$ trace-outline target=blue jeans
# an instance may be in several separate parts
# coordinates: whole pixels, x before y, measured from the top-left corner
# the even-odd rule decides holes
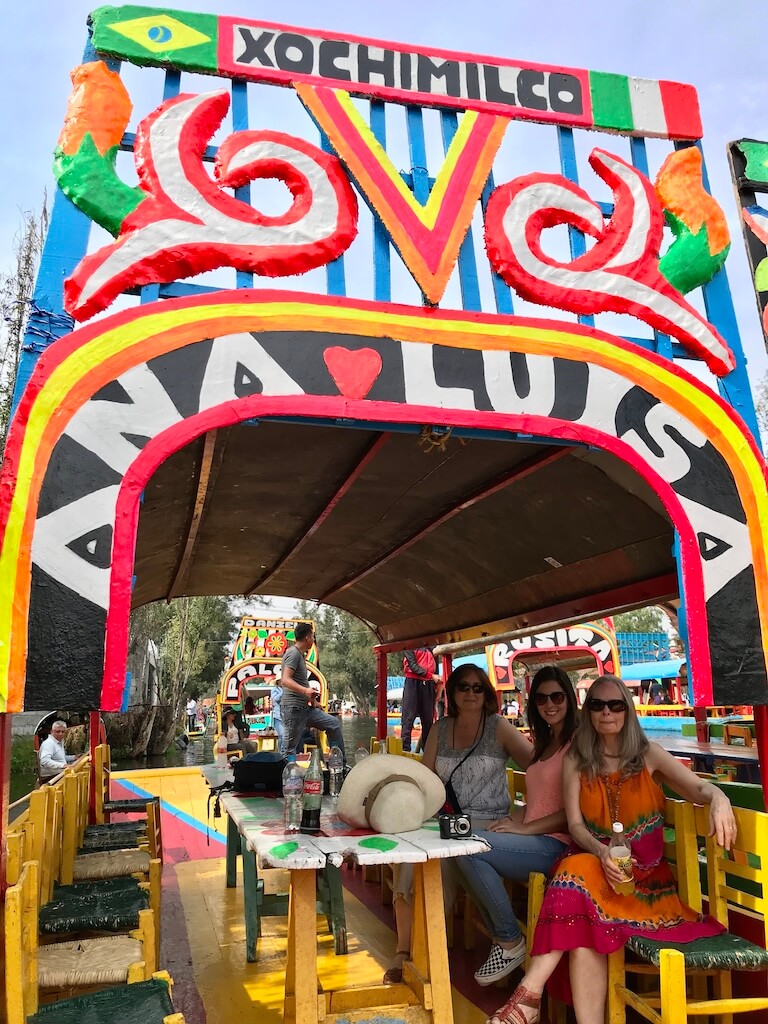
[[[479,831],[475,833],[490,845],[491,849],[484,853],[454,858],[466,888],[477,904],[486,926],[493,937],[504,942],[513,942],[520,938],[521,932],[504,885],[504,878],[526,882],[531,871],[547,874],[566,848],[566,844],[547,835],[523,835],[514,833]]]
[[[326,733],[329,746],[337,745],[340,749],[346,763],[346,756],[340,721],[340,719],[325,712],[321,708],[305,706],[281,707],[281,714],[284,731],[284,737],[281,749],[283,756],[296,752],[302,737],[308,728],[319,729]]]

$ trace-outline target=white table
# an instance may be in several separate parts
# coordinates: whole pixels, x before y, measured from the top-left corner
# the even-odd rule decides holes
[[[282,868],[290,871],[290,898],[284,1012],[284,1021],[299,1024],[328,1024],[357,1010],[372,1008],[371,1016],[384,1017],[387,1006],[422,1007],[421,1019],[430,1024],[452,1024],[453,1020],[440,860],[485,851],[487,846],[481,839],[445,840],[440,837],[436,820],[415,831],[399,834],[382,834],[353,829],[335,817],[331,800],[324,798],[320,834],[285,835],[282,825],[282,799],[225,795],[220,799],[236,832],[255,855],[258,867]],[[413,902],[412,957],[404,966],[404,980],[402,985],[344,989],[318,993],[316,923],[316,873],[329,863],[340,864],[342,859],[351,859],[361,865],[411,863],[415,865]]]

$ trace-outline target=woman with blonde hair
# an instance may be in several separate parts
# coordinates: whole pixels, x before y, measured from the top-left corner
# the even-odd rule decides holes
[[[563,857],[547,887],[532,946],[532,957],[528,972],[509,1000],[490,1018],[489,1024],[532,1024],[538,1020],[542,991],[564,954],[568,954],[570,981],[577,1024],[603,1024],[607,992],[607,955],[624,945],[630,936],[643,936],[681,944],[723,931],[715,920],[700,915],[680,902],[672,872],[663,857],[664,783],[685,799],[710,806],[710,829],[720,846],[729,849],[737,829],[729,800],[720,790],[695,775],[661,747],[648,741],[640,726],[629,690],[619,678],[608,675],[598,678],[590,688],[563,771],[565,806],[569,831],[578,850]],[[614,891],[627,878],[609,855],[608,844],[614,822],[622,822],[634,862],[634,893],[624,894]]]

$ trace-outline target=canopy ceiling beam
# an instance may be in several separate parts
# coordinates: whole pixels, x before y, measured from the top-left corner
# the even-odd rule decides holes
[[[312,537],[334,511],[340,502],[363,473],[374,461],[392,437],[391,433],[381,433],[369,446],[362,458],[358,461],[328,501],[324,508],[299,539],[292,543],[284,550],[275,563],[243,592],[245,597],[249,597],[265,587],[268,583],[289,561],[297,556]]]
[[[204,443],[195,496],[183,551],[167,595],[167,602],[183,594],[190,571],[207,500],[214,486],[220,470],[226,448],[229,431],[213,430],[205,434]]]
[[[534,456],[521,462],[511,471],[483,486],[440,515],[400,544],[390,550],[358,573],[335,584],[323,596],[318,599],[318,603],[328,604],[333,603],[330,599],[362,581],[366,577],[406,551],[415,544],[462,512],[515,483],[569,455],[571,448],[557,448]]]
[[[392,639],[376,646],[375,650],[385,653],[393,653],[426,645],[435,647],[462,644],[474,641],[475,648],[483,647],[503,634],[504,638],[513,639],[556,628],[585,622],[596,617],[606,616],[674,599],[678,596],[678,580],[676,571],[592,595],[582,596],[572,600],[486,623],[467,626],[425,635],[412,635],[408,638]],[[388,628],[381,626],[378,632],[386,635]]]

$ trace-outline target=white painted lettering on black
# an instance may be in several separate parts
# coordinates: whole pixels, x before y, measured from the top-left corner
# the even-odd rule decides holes
[[[271,395],[303,394],[303,390],[276,361],[271,357],[250,333],[229,335],[215,339],[205,373],[200,398],[200,409],[207,409],[242,396],[242,392],[238,393],[238,386],[243,378],[243,370],[250,375],[258,392]]]
[[[110,570],[89,563],[67,546],[92,531],[114,524],[119,486],[115,485],[96,491],[59,508],[37,520],[32,545],[32,561],[58,582],[102,608],[108,608]]]
[[[158,379],[144,363],[131,369],[118,378],[119,383],[131,399],[131,403],[105,400],[89,400],[75,413],[66,430],[67,435],[95,454],[117,472],[124,474],[136,458],[138,449],[130,437],[152,437],[180,421],[182,417]]]

